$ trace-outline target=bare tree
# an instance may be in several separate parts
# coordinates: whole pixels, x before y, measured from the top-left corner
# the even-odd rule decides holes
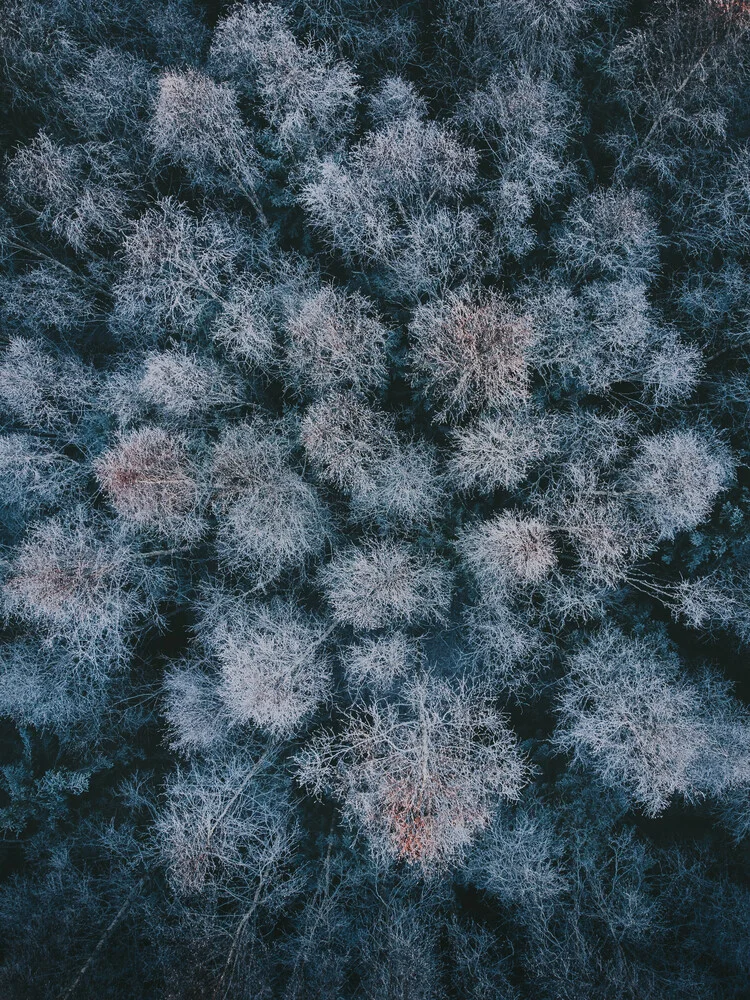
[[[166,72],[160,79],[158,96],[149,130],[149,137],[158,155],[166,159],[185,165],[193,179],[202,186],[213,187],[221,179],[241,193],[250,202],[261,221],[265,219],[257,191],[260,181],[257,155],[254,149],[252,133],[242,121],[235,92],[226,84],[216,83],[202,73],[192,70],[180,72]]]
[[[250,752],[236,751],[217,760],[195,761],[174,773],[167,783],[165,804],[155,822],[154,841],[175,892],[185,897],[210,891],[212,886],[220,887],[227,897],[240,901],[253,916],[258,908],[280,902],[298,889],[304,874],[300,867],[294,875],[292,867],[299,835],[288,803],[275,785],[271,757],[252,747]]]
[[[192,215],[185,206],[170,198],[165,198],[142,215],[129,229],[124,241],[125,272],[114,285],[115,310],[111,321],[116,331],[123,329],[143,344],[143,330],[151,325],[193,330],[205,318],[208,307],[220,306],[224,303],[223,290],[233,276],[239,259],[246,246],[245,238],[226,217],[209,214],[200,219]]]
[[[389,332],[377,316],[371,304],[359,293],[345,293],[330,285],[325,285],[318,291],[304,298],[286,322],[287,341],[285,367],[292,383],[302,391],[317,395],[323,395],[332,391],[350,389],[359,392],[383,387],[387,377],[386,350],[390,337]]]
[[[456,483],[460,489],[468,491],[475,488],[490,494],[497,488],[515,489],[527,479],[535,467],[541,467],[543,460],[553,452],[557,441],[556,422],[552,416],[538,413],[532,406],[524,405],[487,415],[464,427],[458,428],[452,434],[454,449],[448,464],[451,481]]]
[[[9,163],[8,174],[9,193],[12,200],[35,216],[41,228],[64,240],[76,251],[84,254],[102,245],[113,244],[125,226],[131,206],[134,179],[129,170],[110,156],[112,149],[108,144],[92,143],[66,146],[53,140],[41,131],[29,144],[19,149]]]
[[[524,517],[512,511],[497,515],[490,520],[471,527],[464,531],[458,542],[459,552],[476,579],[481,592],[485,598],[502,597],[515,588],[533,586],[542,582],[557,566],[554,537],[549,525],[538,518]]]
[[[530,316],[520,314],[506,298],[497,293],[482,293],[465,288],[440,302],[421,306],[416,310],[410,329],[413,381],[421,387],[438,420],[459,419],[473,410],[486,410],[525,400],[529,391],[529,370],[525,353],[534,340]]]
[[[476,216],[471,210],[457,207],[462,195],[476,183],[476,153],[460,144],[454,135],[434,124],[412,117],[391,122],[381,130],[372,133],[351,151],[344,165],[330,158],[323,161],[315,178],[303,188],[300,198],[314,225],[347,259],[383,269],[386,291],[397,301],[413,301],[423,294],[440,290],[472,267],[479,258],[482,242]]]
[[[205,640],[221,671],[220,694],[232,723],[252,723],[277,737],[289,737],[330,694],[330,668],[322,646],[328,633],[322,624],[310,618],[290,600],[277,599],[269,604],[231,602],[213,614],[218,618]]]
[[[370,630],[396,624],[413,624],[444,619],[451,597],[451,574],[435,557],[421,555],[402,543],[382,540],[371,542],[362,547],[343,550],[335,554],[333,560],[319,571],[318,578],[330,606],[334,620],[358,629]]]
[[[117,512],[126,520],[139,527],[186,539],[195,539],[202,533],[204,526],[200,511],[201,491],[196,471],[188,455],[186,439],[181,435],[169,434],[158,427],[143,427],[120,436],[115,446],[97,459],[95,469],[101,485]]]
[[[314,487],[303,479],[290,465],[291,443],[282,424],[256,420],[251,423],[239,424],[225,431],[215,446],[212,463],[212,505],[218,520],[217,546],[220,559],[231,571],[250,574],[256,589],[263,590],[288,571],[302,569],[309,559],[320,554],[331,532],[330,518]]]
[[[336,147],[352,127],[354,107],[359,88],[355,74],[346,62],[335,58],[332,48],[298,43],[289,27],[289,20],[281,5],[238,3],[218,25],[211,46],[209,64],[212,72],[221,79],[228,80],[258,102],[270,126],[270,140],[275,152],[285,155],[309,156]]]
[[[733,478],[735,463],[726,446],[713,436],[690,429],[672,431],[644,438],[627,475],[627,482],[635,503],[644,518],[658,530],[660,538],[672,539],[677,532],[694,528],[709,516],[715,500]]]
[[[93,371],[82,363],[77,357],[44,349],[41,342],[14,337],[0,357],[0,401],[11,415],[34,430],[59,432],[63,443],[68,443],[73,435],[74,427],[91,404],[96,381]]]
[[[657,637],[630,639],[611,626],[600,631],[572,657],[568,674],[562,686],[558,704],[560,722],[555,741],[560,750],[572,752],[574,761],[593,768],[607,785],[626,789],[631,799],[652,816],[661,813],[676,794],[691,802],[710,796],[721,796],[727,789],[747,782],[750,757],[750,724],[741,706],[732,698],[727,685],[708,672],[694,681],[682,675],[677,655]]]
[[[143,561],[132,545],[105,521],[90,521],[79,508],[70,518],[54,517],[40,522],[31,529],[19,547],[3,589],[4,605],[15,617],[39,629],[43,641],[61,644],[72,656],[105,672],[112,667],[123,667],[127,662],[127,656],[140,623],[149,618],[158,623],[156,600],[164,581],[161,571]]]
[[[343,803],[344,814],[364,829],[376,859],[382,863],[398,859],[421,865],[427,873],[458,859],[476,833],[490,824],[494,803],[504,798],[515,799],[526,779],[526,766],[516,747],[514,737],[485,694],[462,684],[453,687],[436,679],[418,678],[403,690],[400,700],[374,700],[362,709],[353,711],[343,732],[338,737],[325,733],[310,742],[298,757],[301,782],[317,793],[329,788]]]
[[[612,188],[599,190],[575,200],[569,209],[564,224],[555,241],[556,250],[564,270],[578,277],[601,277],[636,281],[649,281],[657,271],[659,246],[662,241],[657,225],[648,211],[643,194],[638,191]]]

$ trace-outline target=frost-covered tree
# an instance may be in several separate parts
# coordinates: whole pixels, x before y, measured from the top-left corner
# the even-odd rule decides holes
[[[648,815],[659,815],[676,794],[693,802],[708,796],[720,797],[726,790],[748,781],[750,727],[746,714],[722,682],[708,672],[694,681],[681,674],[679,658],[658,637],[633,640],[611,626],[598,633],[572,657],[559,700],[560,721],[555,742],[559,749],[572,752],[575,762],[593,768],[607,785],[622,788]]]
[[[208,638],[209,645],[222,673],[219,691],[231,723],[251,723],[277,737],[289,736],[309,716],[328,695],[330,687],[330,669],[322,647],[328,631],[319,623],[309,618],[291,601],[278,600],[267,605],[231,602],[223,614],[223,608],[213,614],[219,617]]]
[[[81,464],[51,446],[49,441],[24,433],[11,433],[0,436],[0,476],[4,485],[3,504],[16,507],[28,513],[53,507],[65,499],[74,496],[84,474]]]
[[[289,805],[274,787],[271,756],[255,748],[255,752],[240,751],[215,761],[195,761],[175,773],[168,782],[164,805],[154,825],[155,842],[175,893],[187,896],[211,891],[215,885],[221,885],[227,895],[243,902],[268,905],[294,891],[300,880],[293,875],[297,834]]]
[[[563,286],[552,286],[533,298],[530,304],[538,333],[532,356],[535,364],[549,383],[556,378],[570,379],[585,393],[608,395],[618,383],[635,383],[640,385],[648,402],[664,408],[690,398],[696,390],[702,370],[701,353],[695,346],[681,341],[676,332],[659,324],[648,301],[646,285],[627,279],[618,281],[589,283],[578,297]]]
[[[126,267],[123,275],[114,287],[115,309],[113,316],[114,327],[141,338],[143,327],[152,325],[156,328],[153,335],[156,340],[160,326],[194,329],[205,316],[208,307],[223,304],[222,292],[232,275],[247,242],[227,218],[211,214],[198,219],[183,205],[171,198],[165,198],[134,222],[125,236],[123,251]]]
[[[364,829],[376,858],[382,862],[400,858],[421,865],[428,872],[458,858],[477,833],[490,823],[494,802],[516,798],[526,779],[526,765],[503,718],[493,710],[486,694],[463,685],[455,687],[434,679],[416,678],[396,701],[373,700],[352,715],[339,738],[325,732],[309,743],[299,757],[300,780],[315,791],[330,789],[342,802],[345,813]]]
[[[551,80],[540,77],[529,70],[512,68],[503,74],[494,74],[483,88],[476,91],[460,105],[457,117],[465,132],[476,142],[479,138],[486,146],[500,182],[518,184],[534,201],[545,202],[551,199],[559,189],[569,183],[573,175],[572,166],[563,162],[561,156],[570,141],[575,119],[575,109],[567,94]]]
[[[471,210],[457,207],[462,195],[476,184],[476,154],[472,149],[462,146],[452,133],[431,122],[412,117],[395,121],[369,135],[351,151],[343,165],[330,157],[322,162],[317,177],[303,188],[300,201],[317,229],[346,259],[383,269],[386,290],[394,299],[412,301],[421,294],[439,289],[456,276],[464,275],[479,257],[481,240],[476,218]]]
[[[381,540],[337,553],[331,562],[320,570],[318,578],[331,608],[334,620],[361,630],[370,630],[397,624],[413,624],[444,619],[450,602],[451,592],[451,573],[433,557],[426,557],[401,543]]]
[[[200,511],[201,486],[196,469],[187,451],[187,442],[183,435],[169,434],[160,428],[146,426],[121,435],[113,447],[98,458],[95,464],[96,474],[103,490],[114,508],[124,520],[144,529],[187,539],[195,539],[204,527]]]
[[[554,570],[557,564],[554,536],[548,525],[540,519],[521,517],[510,511],[466,530],[457,544],[462,557],[474,576],[483,595],[489,599],[494,595],[501,597],[512,588],[537,585]]]
[[[224,179],[247,199],[261,219],[265,219],[257,191],[260,180],[252,134],[242,121],[235,93],[227,85],[214,83],[211,78],[193,70],[164,73],[159,82],[159,91],[149,129],[149,138],[159,156],[185,166],[198,184],[210,187]]]
[[[9,164],[8,181],[9,197],[23,209],[33,214],[41,229],[48,231],[82,254],[100,245],[113,245],[126,224],[132,200],[130,190],[134,181],[128,170],[110,156],[111,150],[107,144],[88,143],[66,146],[41,131],[30,143],[17,151]]]
[[[224,432],[214,448],[212,460],[212,504],[218,520],[217,546],[220,561],[233,571],[251,575],[257,589],[264,589],[287,571],[304,567],[306,561],[320,554],[331,530],[328,515],[315,489],[292,468],[290,460],[292,446],[283,426],[257,419],[250,423],[236,425]]]
[[[130,541],[105,521],[91,521],[80,507],[71,519],[54,517],[41,521],[31,528],[19,546],[3,588],[3,601],[6,609],[14,618],[35,628],[44,642],[62,645],[74,659],[103,671],[126,664],[128,651],[145,618],[158,623],[155,601],[162,586],[163,574],[146,560]]]
[[[349,681],[353,687],[366,686],[376,691],[387,691],[396,683],[406,680],[415,673],[422,660],[422,654],[420,648],[404,631],[396,630],[380,636],[368,637],[345,649],[342,655]]]
[[[708,517],[716,499],[732,478],[734,471],[734,461],[727,448],[712,436],[689,429],[655,435],[644,439],[628,473],[628,479],[635,503],[644,517],[655,526],[661,538],[672,539],[677,532],[694,528]]]
[[[473,410],[487,410],[522,401],[528,396],[530,375],[526,355],[534,336],[530,317],[522,313],[502,295],[481,293],[465,288],[438,303],[421,306],[416,310],[410,329],[413,378],[436,408],[436,419],[460,418]]]
[[[649,213],[642,191],[611,189],[598,189],[573,201],[555,241],[555,248],[561,269],[577,277],[621,279],[636,281],[649,281],[657,271],[659,245],[661,240],[657,225]]]
[[[554,419],[549,416],[536,413],[532,407],[523,405],[484,416],[472,423],[456,429],[453,434],[454,449],[449,460],[449,476],[463,490],[478,489],[489,494],[500,487],[509,490],[520,486],[529,476],[532,469],[541,467],[544,459],[554,450],[557,438]]]
[[[13,338],[0,357],[0,401],[8,414],[27,427],[46,432],[53,431],[59,433],[64,444],[74,436],[74,428],[90,404],[96,382],[95,374],[76,357],[44,348],[41,342],[20,338]]]
[[[288,16],[281,5],[238,3],[218,25],[211,44],[209,63],[211,71],[223,80],[228,80],[252,101],[257,103],[268,124],[267,141],[277,155],[307,157],[335,148],[351,128],[359,88],[355,73],[345,60],[336,59],[332,47],[299,43],[290,28]]]
[[[389,333],[365,298],[357,293],[345,295],[333,286],[326,286],[303,300],[286,322],[287,343],[285,365],[292,384],[314,395],[323,395],[332,391],[350,389],[360,392],[382,387],[387,378],[386,355]]]
[[[307,455],[323,478],[340,489],[351,491],[368,478],[369,470],[388,459],[397,442],[394,424],[391,415],[373,408],[351,393],[335,393],[313,404],[305,411],[300,428],[301,439]]]

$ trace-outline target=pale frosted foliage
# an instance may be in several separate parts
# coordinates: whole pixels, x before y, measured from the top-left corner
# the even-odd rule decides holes
[[[628,278],[635,281],[647,281],[655,274],[658,264],[658,250],[661,239],[657,226],[649,214],[641,192],[600,189],[575,201],[568,211],[564,227],[557,236],[556,249],[561,267],[575,275],[591,277],[602,276],[614,279]]]
[[[116,310],[113,319],[115,323],[134,324],[139,333],[145,323],[165,324],[179,328],[194,329],[204,315],[208,305],[222,302],[222,286],[231,277],[243,247],[243,241],[225,217],[215,214],[196,219],[183,204],[166,197],[141,216],[131,227],[124,241],[125,275],[114,286]]]
[[[14,337],[0,356],[0,401],[5,409],[31,428],[54,429],[64,434],[83,413],[90,401],[95,382],[93,374],[75,357],[53,353],[43,348],[40,342]]]
[[[381,540],[338,552],[330,563],[319,571],[318,578],[330,606],[334,620],[361,630],[370,630],[397,624],[412,624],[445,619],[451,596],[451,574],[434,557],[421,555],[403,543]]]
[[[377,89],[369,98],[369,107],[370,115],[375,125],[381,127],[395,120],[404,120],[412,118],[420,120],[426,117],[427,111],[426,101],[419,94],[414,84],[400,76],[389,76],[382,80]]]
[[[476,579],[481,592],[485,597],[500,596],[508,589],[541,583],[557,566],[557,558],[552,531],[545,522],[537,518],[523,516],[513,512],[506,512],[464,531],[458,542],[459,552]]]
[[[176,348],[159,352],[149,352],[144,359],[142,376],[136,390],[145,404],[157,407],[167,416],[174,418],[186,418],[203,414],[218,406],[226,406],[237,403],[241,398],[241,389],[238,379],[209,357],[201,357]]]
[[[36,215],[40,226],[66,241],[76,251],[85,253],[101,243],[116,240],[126,223],[130,200],[125,188],[132,185],[134,179],[126,174],[107,156],[108,150],[103,146],[86,145],[64,146],[55,142],[42,132],[13,155],[8,167],[8,191],[12,200]],[[123,187],[115,186],[119,181]]]
[[[620,0],[527,0],[502,0],[491,5],[491,21],[498,39],[502,41],[504,52],[509,52],[521,60],[528,61],[547,75],[556,69],[570,70],[576,50],[575,37],[595,11],[617,6]]]
[[[207,76],[193,69],[180,72],[169,71],[163,74],[159,82],[159,91],[149,129],[149,137],[158,155],[185,166],[197,182],[210,187],[216,183],[217,173],[238,190],[261,212],[255,191],[260,179],[251,133],[242,121],[237,104],[237,96],[229,86],[216,83]]]
[[[440,680],[420,677],[404,688],[398,700],[372,700],[365,708],[354,710],[338,738],[326,733],[311,742],[298,757],[301,782],[315,791],[330,789],[342,803],[344,814],[363,829],[376,860],[385,863],[398,859],[420,865],[427,873],[457,860],[478,832],[489,825],[495,805],[502,799],[516,799],[528,775],[514,736],[485,693],[462,683],[451,686]]]
[[[701,370],[701,354],[697,348],[681,343],[674,331],[659,324],[649,303],[645,284],[625,278],[621,280],[594,282],[585,287],[578,297],[561,285],[547,288],[528,304],[539,331],[533,354],[533,363],[545,373],[550,384],[561,375],[567,379],[574,379],[585,392],[605,394],[618,382],[638,382],[657,406],[669,406],[689,397],[695,389]]]
[[[502,295],[492,292],[478,292],[465,288],[440,302],[418,307],[410,328],[413,381],[423,389],[428,400],[435,409],[437,419],[460,418],[470,411],[492,408],[525,400],[529,390],[529,375],[526,352],[534,337],[530,317],[522,314]]]
[[[708,673],[694,681],[686,677],[675,654],[662,646],[657,638],[630,639],[612,627],[599,632],[572,659],[558,701],[560,722],[556,737],[558,749],[572,752],[574,761],[594,769],[606,785],[623,789],[649,815],[659,815],[677,794],[689,802],[723,794],[724,790],[750,780],[750,722],[725,685]]]
[[[148,62],[130,54],[103,46],[87,59],[79,73],[64,84],[64,105],[66,114],[84,136],[123,139],[133,143],[144,126],[145,114],[153,98],[154,87]]]
[[[487,675],[498,688],[518,697],[521,692],[526,693],[542,672],[548,668],[553,652],[550,640],[529,614],[516,610],[496,595],[492,594],[488,599],[480,600],[471,606],[466,613],[466,621],[470,660]]]
[[[115,713],[119,725],[125,728],[130,720],[121,709],[112,711],[112,695],[123,690],[120,677],[114,678],[89,660],[82,661],[79,657],[57,644],[52,648],[40,647],[38,640],[25,638],[0,646],[0,703],[3,715],[14,720],[21,727],[32,726],[39,730],[54,732],[64,747],[78,746],[90,750],[96,738],[109,735]]]
[[[0,480],[3,485],[2,503],[19,505],[30,511],[47,507],[68,496],[80,485],[83,471],[79,464],[51,447],[49,442],[28,434],[13,433],[0,436]]]
[[[449,460],[448,469],[450,480],[461,490],[479,489],[488,494],[500,487],[509,490],[515,489],[527,479],[530,473],[554,448],[556,442],[555,423],[553,417],[538,415],[529,407],[523,406],[483,417],[465,427],[455,430],[452,435],[454,450]]]
[[[302,443],[308,457],[324,479],[340,489],[351,491],[368,481],[371,468],[388,459],[397,443],[392,415],[375,410],[351,394],[332,394],[307,408],[303,416],[300,429]]]
[[[215,628],[209,643],[221,670],[220,693],[230,719],[236,723],[251,723],[277,737],[290,736],[328,695],[330,687],[330,668],[322,648],[326,633],[322,626],[305,615],[291,602],[278,600],[269,605],[251,604],[240,614],[235,613]]]
[[[321,164],[314,179],[303,188],[300,199],[313,224],[344,256],[386,269],[386,291],[396,300],[413,301],[426,292],[435,293],[457,273],[463,273],[476,262],[481,240],[474,213],[456,208],[458,198],[476,183],[476,152],[461,146],[453,134],[432,123],[410,118],[393,122],[380,130],[372,133],[353,149],[344,163],[326,159]]]
[[[248,905],[253,897],[269,896],[273,891],[284,895],[282,868],[290,862],[297,835],[289,807],[280,789],[273,787],[268,756],[237,752],[232,755],[193,763],[173,774],[167,783],[165,803],[155,822],[155,842],[164,862],[172,888],[182,897],[213,890],[218,886],[231,884],[234,899],[245,899]]]
[[[217,681],[202,671],[199,665],[186,661],[170,668],[164,678],[164,712],[169,729],[171,746],[187,755],[215,747],[221,742],[230,721],[219,695]]]
[[[656,407],[666,407],[685,402],[693,395],[699,384],[703,373],[703,357],[699,349],[691,345],[682,344],[676,338],[667,340],[651,356],[642,377]]]
[[[595,482],[598,474],[611,471],[626,458],[636,439],[639,429],[630,412],[621,411],[611,414],[578,408],[571,413],[559,416],[556,422],[558,433],[558,454],[566,462],[565,475],[568,481],[575,489],[582,489]]]
[[[532,801],[528,806],[520,805],[514,810],[501,807],[487,832],[478,843],[471,859],[471,873],[477,884],[499,898],[504,903],[528,908],[533,911],[552,902],[568,889],[569,882],[562,858],[563,843],[548,810]]]
[[[446,499],[445,482],[438,469],[436,450],[428,443],[415,441],[395,444],[387,457],[374,461],[352,490],[351,505],[352,517],[357,521],[376,523],[384,528],[399,527],[429,526],[438,519]]]
[[[84,280],[64,266],[55,262],[40,265],[2,282],[3,312],[17,321],[21,328],[36,336],[41,330],[53,329],[65,335],[78,334],[97,315],[90,289]]]
[[[330,530],[325,509],[312,486],[290,470],[278,474],[273,480],[248,486],[241,497],[227,508],[220,517],[217,541],[218,556],[224,566],[235,572],[249,574],[257,589],[264,589],[288,570],[302,567],[308,559],[321,553]]]
[[[564,534],[576,553],[580,570],[590,582],[607,587],[617,586],[625,580],[632,565],[654,547],[655,539],[653,531],[643,524],[626,502],[627,497],[617,490],[602,476],[598,475],[594,462],[586,459],[584,448],[583,454],[572,459],[565,468],[562,479],[541,498],[541,506]],[[571,433],[581,422],[578,417],[570,428]],[[581,427],[582,437],[586,431],[585,425]],[[596,423],[590,430],[596,431]],[[602,429],[606,433],[606,424]]]
[[[160,586],[160,573],[147,567],[128,543],[105,525],[83,521],[83,511],[71,519],[51,518],[34,526],[17,549],[3,591],[4,605],[17,618],[38,628],[44,640],[63,643],[77,659],[103,668],[124,662],[130,640],[139,621],[147,615],[158,621],[153,599]]]
[[[274,327],[270,320],[271,300],[269,290],[260,284],[248,282],[233,284],[222,304],[222,308],[212,327],[212,333],[216,342],[224,347],[234,359],[262,370],[267,371],[272,367],[276,348]]]
[[[261,486],[265,482],[272,480],[284,470],[288,470],[294,446],[290,436],[291,425],[283,420],[277,420],[258,411],[249,420],[226,427],[214,446],[212,458],[212,480],[214,488],[214,502],[221,511],[241,498],[248,489]]]
[[[575,496],[559,513],[560,525],[568,536],[576,552],[580,568],[585,576],[597,583],[610,587],[616,586],[627,579],[628,571],[639,558],[646,554],[653,544],[652,540],[635,519],[620,497],[600,498],[603,491],[584,491]]]
[[[168,433],[158,427],[144,427],[120,436],[115,446],[96,461],[95,470],[102,488],[117,511],[124,519],[140,527],[187,538],[198,536],[203,529],[199,510],[200,490],[195,470],[188,456],[184,437]]]
[[[275,146],[282,153],[296,152],[305,154],[334,146],[352,127],[355,100],[359,89],[355,75],[346,62],[335,59],[329,48],[298,44],[289,27],[286,15],[279,5],[243,3],[236,6],[218,25],[213,37],[209,60],[212,71],[220,77],[230,80],[250,97],[258,100],[271,127]]]
[[[634,502],[643,516],[658,530],[660,538],[671,539],[680,531],[692,529],[708,518],[718,495],[727,487],[734,474],[734,462],[727,448],[714,437],[691,430],[677,430],[652,436],[642,440],[638,453],[629,470],[628,481]]]
[[[413,676],[422,660],[421,652],[417,644],[400,630],[381,636],[364,638],[360,642],[345,649],[342,655],[348,679],[352,686],[357,687],[364,685],[376,691],[387,691],[396,683]]]
[[[682,619],[689,627],[709,632],[718,628],[732,629],[743,643],[750,643],[750,574],[742,573],[737,577],[719,572],[691,580],[684,580],[678,585],[672,601],[672,611],[675,617]]]
[[[571,178],[572,169],[561,162],[559,157],[570,140],[574,113],[564,92],[549,80],[542,78],[526,69],[493,75],[481,90],[477,91],[459,106],[457,118],[466,128],[468,134],[481,137],[489,146],[501,177],[507,182],[521,183],[536,200],[547,200]]]
[[[370,134],[351,154],[352,171],[363,191],[376,201],[390,201],[412,209],[426,207],[432,198],[452,199],[471,188],[475,181],[477,154],[473,149],[462,146],[454,134],[433,122],[424,122],[413,118],[392,122],[384,128]]]
[[[238,425],[224,432],[214,450],[212,468],[213,504],[219,523],[217,543],[219,557],[230,570],[251,574],[257,589],[263,589],[288,570],[302,567],[309,558],[320,553],[330,532],[329,520],[326,511],[313,486],[304,481],[288,464],[291,445],[283,424],[257,419],[252,423]]]
[[[351,389],[361,391],[382,386],[387,378],[386,355],[389,333],[375,313],[371,304],[359,293],[346,293],[327,285],[304,299],[286,322],[286,369],[292,383],[302,390],[321,395],[337,389]]]

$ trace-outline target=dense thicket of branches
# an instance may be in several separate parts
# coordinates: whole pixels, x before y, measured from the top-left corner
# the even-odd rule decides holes
[[[102,998],[344,1000],[743,1000],[750,980],[750,478],[750,4],[741,0],[382,0],[245,0],[234,6],[175,0],[0,0],[0,534],[0,994],[8,1000]]]

